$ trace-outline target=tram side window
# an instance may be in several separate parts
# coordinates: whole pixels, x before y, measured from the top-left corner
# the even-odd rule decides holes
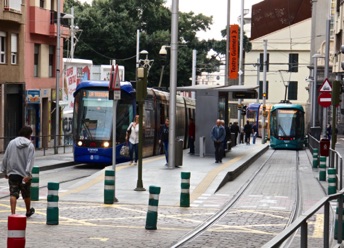
[[[270,125],[270,129],[271,135],[276,137],[277,135],[278,137],[277,132],[277,114],[278,113],[274,112],[272,113],[271,114]]]

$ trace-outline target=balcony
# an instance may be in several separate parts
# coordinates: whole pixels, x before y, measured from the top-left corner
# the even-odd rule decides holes
[[[57,27],[55,14],[56,12],[32,6],[31,8],[30,6],[30,19],[32,20],[30,23],[30,33],[44,35],[54,37],[58,36],[57,35]],[[70,31],[68,27],[65,27],[61,25],[61,38],[66,38],[70,36]]]
[[[0,18],[1,20],[15,22],[20,24],[24,24],[25,22],[23,14],[25,10],[25,5],[21,3],[23,2],[22,1],[16,0],[5,0],[4,3],[3,14],[1,17],[1,11],[0,14]]]

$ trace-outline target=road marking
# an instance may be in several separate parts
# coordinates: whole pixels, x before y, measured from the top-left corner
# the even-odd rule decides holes
[[[104,238],[96,237],[91,237],[88,239],[93,240],[98,240],[102,242],[107,242],[109,239],[110,238],[106,238],[102,237]]]

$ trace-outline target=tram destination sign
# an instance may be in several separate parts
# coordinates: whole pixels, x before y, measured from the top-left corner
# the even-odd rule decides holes
[[[258,95],[257,96],[257,91],[236,91],[232,92],[232,95],[233,99],[256,99]]]

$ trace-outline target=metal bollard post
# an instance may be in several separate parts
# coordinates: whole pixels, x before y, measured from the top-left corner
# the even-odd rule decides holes
[[[328,195],[333,194],[335,194],[337,191],[337,184],[336,180],[337,182],[336,175],[336,169],[334,168],[328,168]]]
[[[26,216],[22,215],[14,214],[9,216],[8,217],[8,233],[7,244],[7,248],[24,248],[26,240],[25,239],[25,232],[26,228],[27,220]]]
[[[58,204],[59,198],[58,193],[59,187],[59,183],[49,182],[48,184],[47,209],[46,224],[49,225],[58,225],[59,223],[59,211]]]
[[[159,200],[160,188],[161,187],[154,186],[150,186],[149,189],[149,194],[150,192],[149,199],[149,204],[147,213],[145,229],[150,230],[156,230],[157,228],[157,222],[158,212],[157,214]]]
[[[39,167],[33,167],[32,171],[31,188],[31,200],[34,201],[39,201],[39,171],[40,171]]]
[[[115,171],[113,170],[106,170],[105,172],[104,191],[104,204],[113,204],[115,201]]]
[[[313,151],[313,168],[317,168],[319,163],[318,158],[318,149],[314,148]]]
[[[181,186],[180,203],[180,207],[190,207],[190,181],[191,173],[189,172],[181,172]]]
[[[319,176],[319,181],[326,181],[326,157],[322,156],[320,157]]]

